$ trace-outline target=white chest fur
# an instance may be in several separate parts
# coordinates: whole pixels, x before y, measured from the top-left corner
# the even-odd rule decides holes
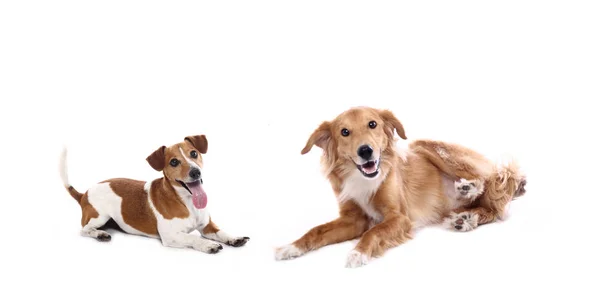
[[[206,208],[201,210],[194,207],[191,197],[187,194],[188,192],[184,188],[176,187],[177,192],[186,206],[189,212],[189,216],[186,218],[179,218],[165,219],[161,213],[157,211],[149,196],[149,203],[157,219],[158,228],[159,234],[184,233],[189,233],[195,230],[200,230],[206,226],[209,222],[209,213]],[[148,193],[149,191],[149,183],[145,187]]]
[[[379,175],[376,179],[370,179],[365,177],[357,170],[346,178],[343,184],[342,190],[338,198],[339,202],[344,202],[348,200],[351,200],[355,202],[375,224],[380,223],[383,219],[382,215],[375,209],[371,201],[374,195],[385,178],[383,175]]]
[[[187,220],[188,220],[188,224],[183,228],[188,229],[187,233],[197,229],[202,229],[208,224],[209,220],[209,214],[207,208],[201,210],[196,208],[195,207],[190,196],[183,196],[182,199],[188,209],[190,215]],[[187,192],[186,189],[182,191]]]

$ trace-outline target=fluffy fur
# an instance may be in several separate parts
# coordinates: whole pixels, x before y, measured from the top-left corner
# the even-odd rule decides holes
[[[451,228],[461,231],[471,230],[479,225],[491,222],[503,214],[505,205],[516,196],[524,194],[525,181],[516,164],[497,167],[485,157],[463,146],[430,140],[418,140],[411,143],[406,151],[396,148],[396,132],[401,139],[407,139],[402,123],[388,110],[382,110],[366,107],[357,107],[345,111],[331,121],[325,121],[312,133],[301,153],[306,154],[315,145],[323,150],[321,161],[324,173],[330,183],[339,203],[339,217],[331,222],[314,227],[293,243],[276,249],[275,255],[278,260],[291,259],[323,246],[359,238],[359,242],[348,256],[346,267],[357,267],[367,264],[370,259],[381,255],[388,249],[399,245],[411,239],[413,230],[426,225],[445,223]],[[362,146],[369,146],[374,153],[368,159],[359,153]],[[374,171],[369,162],[379,162],[378,170]]]

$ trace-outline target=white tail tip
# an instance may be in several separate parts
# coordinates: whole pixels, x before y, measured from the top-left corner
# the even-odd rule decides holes
[[[68,179],[67,158],[67,149],[64,145],[60,155],[59,162],[59,173],[64,187],[68,189],[71,186]]]

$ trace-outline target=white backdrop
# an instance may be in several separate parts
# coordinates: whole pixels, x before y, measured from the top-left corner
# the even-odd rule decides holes
[[[238,291],[278,289],[282,292],[329,291],[410,292],[432,290],[465,292],[555,288],[597,292],[598,253],[597,222],[598,107],[592,104],[600,95],[600,22],[598,1],[317,1],[23,1],[0,2],[0,113],[3,143],[0,261],[3,271],[2,291],[57,290],[68,292],[117,292],[127,289],[158,291]],[[330,246],[293,261],[275,262],[273,248],[293,241],[314,226],[336,218],[336,200],[319,170],[319,148],[302,157],[299,153],[314,127],[348,108],[360,105],[389,108],[403,121],[409,139],[432,138],[462,143],[495,158],[508,154],[517,157],[528,174],[528,194],[512,204],[508,221],[484,226],[463,235],[432,226],[419,232],[414,239],[360,269],[344,269],[345,259],[355,242]],[[232,234],[252,237],[246,248],[226,248],[218,255],[164,247],[156,240],[113,232],[113,242],[103,243],[79,236],[80,208],[62,187],[56,166],[62,144],[68,145],[71,183],[81,191],[106,178],[125,177],[148,180],[160,175],[149,167],[144,158],[161,145],[172,144],[191,134],[206,134],[209,141],[205,179],[211,212],[218,226]]]

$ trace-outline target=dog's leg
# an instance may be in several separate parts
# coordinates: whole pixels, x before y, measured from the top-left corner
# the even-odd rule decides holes
[[[491,172],[493,164],[481,155],[463,147],[454,146],[450,146],[445,143],[436,141],[428,141],[420,140],[412,143],[411,148],[412,151],[421,155],[429,160],[433,164],[443,172],[453,177],[462,178],[469,180],[481,179],[486,177],[486,172]]]
[[[91,237],[103,242],[107,242],[111,240],[111,235],[107,232],[96,229],[101,227],[107,223],[110,219],[110,217],[106,215],[100,215],[90,219],[84,226],[81,231],[81,236]]]
[[[444,226],[449,229],[457,231],[464,232],[470,231],[481,225],[483,225],[495,221],[496,217],[496,213],[489,209],[482,207],[475,207],[477,208],[465,209],[459,209],[451,213],[449,217],[444,220]]]
[[[467,211],[459,213],[452,212],[449,217],[444,219],[444,226],[449,229],[462,232],[466,232],[470,231],[474,229],[478,226],[478,215]]]
[[[178,233],[173,233],[161,234],[161,240],[163,245],[167,247],[178,248],[185,248],[190,247],[196,250],[212,254],[217,253],[223,248],[222,245],[195,235],[180,232]]]
[[[482,225],[490,223],[496,220],[497,219],[496,214],[495,212],[489,209],[482,207],[475,207],[477,208],[470,209],[466,211],[472,214],[477,215],[478,220],[477,221],[478,225]]]
[[[460,198],[471,200],[475,199],[483,193],[484,189],[484,184],[482,180],[475,179],[473,180],[468,180],[461,178],[460,180],[454,183],[457,195]]]
[[[209,222],[200,232],[203,236],[209,239],[217,241],[235,247],[240,247],[244,245],[249,241],[250,237],[233,237],[229,235],[223,231],[218,228],[211,218]]]
[[[301,256],[309,251],[317,249],[324,246],[350,240],[360,236],[367,228],[367,222],[365,218],[360,216],[353,217],[343,215],[335,220],[313,228],[306,233],[300,238],[291,244],[277,248],[275,254],[276,260],[283,260],[292,259]]]
[[[347,258],[346,267],[353,268],[366,265],[371,258],[381,255],[390,248],[398,246],[412,238],[410,234],[411,226],[411,221],[407,216],[401,215],[395,215],[386,219],[363,234],[355,249],[350,252]]]

